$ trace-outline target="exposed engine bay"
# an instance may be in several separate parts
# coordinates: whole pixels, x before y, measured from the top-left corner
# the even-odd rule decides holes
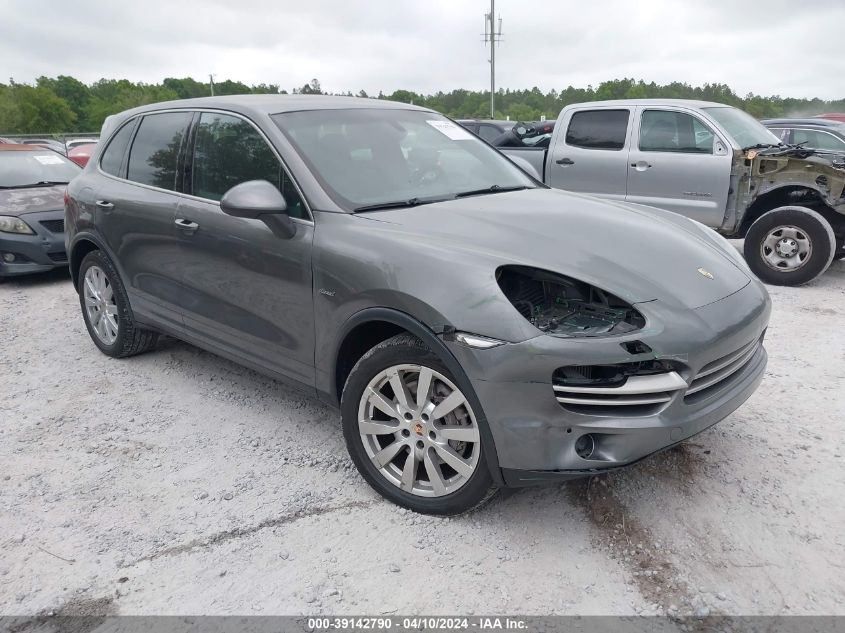
[[[504,266],[497,271],[497,281],[502,291],[522,316],[542,332],[556,336],[585,337],[628,333],[644,327],[645,321],[641,314],[621,299],[594,286],[547,271],[527,267],[513,266]]]

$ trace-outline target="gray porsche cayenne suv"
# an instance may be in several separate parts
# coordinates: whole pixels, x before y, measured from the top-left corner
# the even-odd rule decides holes
[[[262,95],[197,99],[143,106],[108,119],[95,156],[69,186],[66,210],[67,252],[85,323],[95,345],[105,354],[122,358],[152,349],[159,334],[174,336],[299,387],[339,408],[348,452],[365,480],[388,500],[420,512],[451,515],[478,506],[498,488],[593,474],[632,463],[704,430],[738,408],[757,388],[767,363],[763,340],[770,313],[769,296],[730,244],[702,225],[668,212],[551,190],[526,175],[504,156],[445,117],[424,108],[378,100],[335,97]]]

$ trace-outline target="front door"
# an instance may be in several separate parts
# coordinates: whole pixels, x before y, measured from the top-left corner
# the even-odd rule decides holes
[[[600,107],[575,110],[568,114],[565,120],[559,123],[562,127],[561,132],[555,135],[556,141],[547,158],[548,183],[555,188],[584,193],[612,199],[624,200],[626,191],[628,152],[626,142],[630,134],[631,110],[626,108],[606,108]]]
[[[314,227],[302,198],[269,143],[252,123],[238,116],[215,112],[201,112],[196,120],[192,148],[189,153],[186,188],[193,195],[181,199],[175,221],[180,247],[183,316],[189,335],[213,348],[300,383],[313,385],[314,338],[311,257]],[[279,187],[286,199],[289,214],[296,224],[296,234],[290,239],[279,238],[260,220],[236,218],[221,212],[219,201],[226,191],[239,183],[263,178]]]
[[[714,228],[723,225],[731,179],[732,156],[728,145],[722,140],[700,119],[691,113],[669,108],[637,108],[638,125],[634,129],[628,161],[627,201],[654,206],[681,214]]]

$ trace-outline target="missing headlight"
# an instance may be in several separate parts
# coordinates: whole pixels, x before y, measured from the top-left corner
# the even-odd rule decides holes
[[[518,311],[539,330],[552,335],[565,336],[596,336],[610,334],[623,334],[642,328],[646,323],[641,314],[623,300],[589,284],[547,271],[527,267],[505,266],[497,270],[497,281],[502,291]]]

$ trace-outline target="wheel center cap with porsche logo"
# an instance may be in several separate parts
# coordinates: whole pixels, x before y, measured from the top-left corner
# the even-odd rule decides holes
[[[712,273],[703,268],[699,268],[698,267],[697,272],[703,276],[709,279],[714,279],[714,277]]]
[[[424,429],[422,424],[420,423],[416,423],[413,427],[414,432],[419,436],[423,436],[424,434]]]

